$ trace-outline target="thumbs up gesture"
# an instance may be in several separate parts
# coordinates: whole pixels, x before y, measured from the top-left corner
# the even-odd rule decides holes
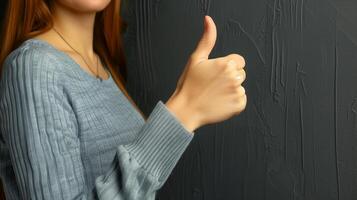
[[[178,82],[175,91],[166,103],[168,108],[183,124],[190,132],[203,125],[220,122],[240,113],[245,109],[247,101],[245,90],[241,85],[246,77],[244,69],[245,61],[243,57],[237,54],[230,54],[226,56],[213,59],[209,59],[210,54],[215,45],[217,36],[217,32],[215,24],[211,17],[205,15],[204,24],[204,32],[194,52],[192,53]]]

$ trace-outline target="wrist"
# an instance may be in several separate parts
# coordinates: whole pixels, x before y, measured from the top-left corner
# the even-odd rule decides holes
[[[183,125],[189,132],[194,133],[192,132],[201,126],[200,114],[197,111],[190,103],[189,99],[184,95],[178,92],[175,92],[169,99],[165,104],[170,111]]]

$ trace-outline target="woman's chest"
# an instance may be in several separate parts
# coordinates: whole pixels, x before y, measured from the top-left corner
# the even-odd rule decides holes
[[[113,82],[111,82],[106,84],[83,87],[76,87],[72,91],[72,106],[76,111],[78,128],[79,138],[81,142],[81,151],[86,154],[95,155],[111,150],[120,144],[128,143],[135,139],[139,130],[144,123],[144,119],[142,117],[133,106],[126,97]]]

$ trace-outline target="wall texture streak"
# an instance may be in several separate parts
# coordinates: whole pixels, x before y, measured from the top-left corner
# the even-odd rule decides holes
[[[244,113],[221,123],[204,126],[197,130],[195,138],[183,156],[170,177],[158,195],[158,199],[189,200],[237,199],[242,200],[357,200],[357,21],[357,1],[350,0],[180,0],[128,0],[123,2],[122,15],[128,25],[124,39],[128,66],[128,90],[143,111],[148,114],[159,99],[167,100],[175,88],[178,79],[203,30],[203,15],[207,14],[213,17],[217,25],[218,39],[210,58],[222,56],[231,53],[239,53],[246,58],[247,79],[244,84],[248,98],[248,104]]]

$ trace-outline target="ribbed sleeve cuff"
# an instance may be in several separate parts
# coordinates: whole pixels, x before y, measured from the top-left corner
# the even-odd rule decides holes
[[[162,101],[159,101],[154,108],[148,118],[145,124],[144,124],[135,141],[131,143],[123,145],[129,152],[131,156],[135,158],[141,166],[149,171],[153,175],[157,177],[159,181],[165,181],[182,155],[188,145],[193,138],[194,134],[189,132],[170,110],[166,106]]]

